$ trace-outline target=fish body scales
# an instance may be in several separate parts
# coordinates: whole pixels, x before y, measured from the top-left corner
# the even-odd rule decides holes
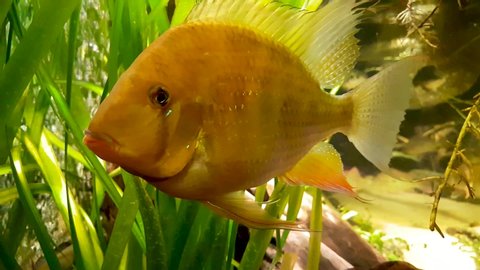
[[[212,180],[212,186],[207,188],[209,194],[216,191],[222,193],[262,184],[266,179],[280,175],[293,166],[320,140],[337,131],[347,127],[351,118],[351,108],[348,101],[337,98],[325,93],[297,57],[289,52],[287,48],[247,28],[224,24],[197,23],[183,25],[172,31],[172,36],[186,44],[171,43],[175,46],[186,46],[184,50],[196,55],[196,65],[190,65],[191,72],[203,78],[201,89],[197,90],[198,98],[202,100],[205,111],[202,139],[199,143],[203,145]],[[229,181],[229,185],[215,185],[216,181]]]

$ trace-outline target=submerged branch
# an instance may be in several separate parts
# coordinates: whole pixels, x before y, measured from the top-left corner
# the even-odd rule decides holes
[[[441,181],[435,192],[435,196],[431,212],[430,219],[430,225],[429,227],[431,231],[435,230],[440,233],[441,236],[444,237],[444,235],[436,222],[437,213],[440,199],[443,192],[448,183],[448,179],[449,180],[452,173],[456,172],[455,164],[458,159],[464,160],[465,156],[463,155],[462,144],[464,138],[466,134],[469,130],[472,130],[472,126],[471,122],[473,117],[478,115],[478,108],[480,104],[480,94],[474,97],[476,100],[474,104],[470,109],[468,114],[466,117],[456,141],[454,148],[446,169],[445,168],[444,176]],[[473,196],[473,191],[471,187],[468,183],[468,181],[463,181],[467,183],[467,188],[472,191],[469,195]]]

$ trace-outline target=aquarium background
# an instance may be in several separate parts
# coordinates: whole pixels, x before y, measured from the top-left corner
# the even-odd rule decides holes
[[[82,144],[83,132],[97,106],[106,96],[120,75],[143,49],[166,30],[182,22],[196,1],[190,0],[167,1],[163,0],[128,1],[100,0],[1,0],[0,6],[0,172],[0,269],[140,269],[292,269],[296,267],[318,269],[319,262],[325,264],[325,250],[320,243],[353,241],[336,232],[324,228],[326,213],[334,213],[339,221],[348,221],[347,227],[369,243],[378,259],[357,269],[369,269],[385,260],[410,260],[403,255],[413,248],[407,237],[422,238],[417,233],[435,238],[436,243],[452,243],[459,252],[445,255],[433,246],[424,246],[431,254],[430,259],[443,257],[456,264],[455,257],[467,255],[473,268],[478,267],[480,211],[479,200],[472,197],[480,185],[479,127],[480,21],[480,4],[476,1],[376,1],[368,3],[367,14],[358,34],[362,52],[355,70],[344,86],[331,90],[341,93],[353,88],[366,78],[378,72],[385,65],[406,56],[417,54],[428,55],[430,60],[413,80],[416,94],[403,123],[391,165],[395,170],[395,179],[379,172],[360,155],[343,135],[335,135],[330,140],[342,154],[347,176],[362,200],[303,187],[290,186],[275,180],[252,190],[257,202],[272,201],[264,206],[270,214],[293,220],[297,218],[309,223],[313,233],[250,229],[218,216],[197,202],[175,199],[157,190],[142,180],[100,160]],[[310,10],[317,9],[323,1],[284,1],[285,4]],[[297,241],[302,249],[294,249],[289,241]]]

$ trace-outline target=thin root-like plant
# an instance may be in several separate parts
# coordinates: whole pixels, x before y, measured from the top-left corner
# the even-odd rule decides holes
[[[433,206],[431,211],[429,228],[433,231],[435,230],[443,237],[445,236],[437,223],[437,215],[440,199],[445,188],[446,188],[451,177],[455,175],[466,185],[469,195],[472,199],[474,196],[474,191],[468,180],[458,169],[461,164],[465,164],[468,168],[471,163],[465,155],[463,147],[463,141],[467,133],[471,133],[475,138],[480,139],[480,130],[478,124],[480,121],[480,94],[477,94],[474,98],[475,102],[471,107],[467,108],[468,113],[465,119],[459,134],[455,143],[454,148],[447,166],[442,177],[440,179],[440,183],[435,192]]]
[[[419,34],[420,38],[432,48],[436,48],[439,46],[433,42],[427,35],[428,30],[433,24],[431,18],[438,9],[439,4],[436,5],[432,11],[427,14],[415,6],[416,0],[409,0],[406,5],[405,9],[396,16],[396,20],[402,25],[406,25],[408,28],[408,36],[415,32]]]

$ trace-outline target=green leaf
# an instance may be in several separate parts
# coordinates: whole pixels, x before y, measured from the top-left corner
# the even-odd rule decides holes
[[[83,143],[83,132],[77,123],[66,103],[59,89],[54,85],[53,81],[45,70],[40,69],[40,76],[44,78],[49,82],[46,89],[49,93],[53,100],[63,121],[65,121],[66,126],[70,128],[71,136],[72,134],[77,147],[90,164],[94,171],[93,171],[99,178],[115,204],[119,205],[121,198],[121,191],[119,187],[115,185],[115,184],[109,176],[105,169],[94,153],[89,150]]]
[[[163,234],[165,239],[165,243],[168,245],[175,242],[174,234],[177,222],[178,217],[177,216],[176,199],[175,198],[164,193],[160,191],[156,190],[155,193],[157,210],[159,215],[161,224],[162,224]],[[171,256],[168,252],[172,250],[169,248],[167,251],[167,255],[170,257]]]
[[[72,85],[80,88],[84,88],[94,93],[99,96],[101,96],[103,91],[103,88],[96,85],[92,83],[85,81],[72,80]],[[55,80],[55,83],[60,84],[65,84],[66,86],[66,80]]]
[[[8,253],[6,244],[7,242],[2,239],[0,239],[0,269],[21,269],[17,262],[16,263],[15,257]]]
[[[196,0],[185,0],[181,1],[176,1],[176,6],[171,23],[171,27],[176,26],[184,22],[190,12],[196,3]]]
[[[305,9],[307,10],[314,11],[318,9],[321,4],[322,4],[323,0],[280,0],[280,2],[299,8]]]
[[[264,254],[270,242],[270,240],[273,234],[273,230],[259,230],[251,229],[250,239],[248,243],[245,251],[239,266],[239,270],[248,269],[259,269],[261,266]],[[277,217],[282,213],[288,198],[290,186],[288,186],[282,182],[277,181],[273,192],[271,196],[271,200],[276,202],[267,205],[265,209],[270,215]]]
[[[27,213],[25,208],[20,200],[16,200],[12,205],[8,212],[8,220],[2,238],[3,243],[7,243],[9,244],[3,247],[2,256],[2,260],[7,269],[11,269],[12,264],[10,260],[15,258],[15,255],[20,244],[25,235],[28,222],[27,217]],[[4,254],[9,258],[5,258],[3,254]]]
[[[18,148],[14,148],[10,156],[13,174],[20,198],[21,201],[27,211],[30,225],[33,229],[44,254],[50,269],[60,269],[60,263],[55,253],[53,244],[43,221],[39,213],[36,208],[36,203],[28,187],[27,181],[22,169],[22,164],[20,156],[20,151]]]
[[[106,252],[105,259],[101,269],[118,269],[122,259],[122,257],[129,241],[132,229],[139,206],[136,188],[134,183],[131,181],[125,181],[126,186],[113,229],[111,234],[109,243]]]
[[[181,200],[178,212],[178,217],[172,235],[173,239],[171,243],[171,249],[169,265],[169,269],[178,269],[181,259],[185,245],[189,237],[190,232],[192,228],[192,225],[198,213],[200,205],[198,202],[186,200]]]
[[[19,120],[13,123],[9,123],[12,113],[41,61],[48,52],[56,37],[63,30],[63,26],[70,16],[70,15],[80,2],[79,0],[62,1],[50,0],[42,0],[40,4],[40,8],[34,16],[31,24],[20,43],[16,48],[10,59],[0,74],[0,138],[7,138],[0,140],[0,164],[5,162],[16,131],[20,124]]]
[[[312,207],[310,224],[310,228],[313,232],[310,232],[309,245],[309,251],[307,265],[307,269],[318,269],[320,264],[321,252],[322,227],[322,191],[316,188],[313,197],[313,203]]]
[[[229,244],[231,244],[230,239],[230,223],[228,219],[219,216],[213,213],[213,217],[211,222],[216,228],[215,232],[212,238],[208,239],[210,241],[205,243],[204,247],[211,247],[207,255],[204,269],[230,269],[231,262],[229,256],[230,248]],[[233,249],[235,246],[233,243]],[[221,261],[218,261],[220,257]]]
[[[166,248],[163,236],[160,220],[158,213],[152,203],[152,201],[142,185],[141,180],[127,173],[122,173],[125,182],[132,181],[135,185],[139,202],[139,208],[143,220],[145,231],[146,249],[147,265],[147,269],[168,269],[167,266],[168,265]]]
[[[216,229],[215,222],[212,222],[213,213],[203,206],[200,206],[194,222],[190,224],[191,228],[183,251],[178,269],[203,269],[209,254],[212,249],[212,241],[215,237]],[[224,261],[217,257],[217,268],[220,268],[220,264]]]
[[[67,176],[65,176],[65,193],[67,201],[68,218],[69,222],[74,254],[75,266],[80,269],[84,269],[87,267],[98,267],[98,264],[91,264],[87,261],[91,260],[92,253],[85,252],[85,248],[96,248],[99,252],[101,249],[96,241],[99,238],[95,235],[93,235],[93,241],[84,235],[81,235],[85,232],[81,228],[77,228],[78,225],[82,226],[80,219],[76,219],[74,211],[77,206],[74,201],[70,199],[70,194],[68,186]],[[70,22],[68,34],[68,51],[66,69],[67,72],[66,77],[66,101],[68,106],[71,107],[72,86],[73,70],[76,49],[75,44],[80,10],[78,6],[73,12],[70,18]],[[68,171],[69,158],[68,153],[69,146],[68,142],[69,136],[69,128],[67,127],[64,134],[65,141],[64,144],[64,170]],[[77,114],[77,123],[80,123],[80,114]],[[84,247],[89,244],[95,245],[93,246]],[[104,254],[97,252],[100,256]],[[92,225],[92,231],[95,231]],[[82,209],[81,206],[78,208]]]
[[[227,222],[226,218],[219,217],[206,207],[201,205],[197,214],[194,223],[190,226],[192,227],[180,262],[179,269],[226,269],[228,249],[227,247],[228,237],[227,235],[228,231],[226,226]]]
[[[145,255],[144,255],[140,246],[137,241],[130,241],[128,244],[127,256],[125,265],[126,265],[125,269],[145,269]],[[133,234],[131,234],[130,238],[134,240]]]
[[[71,146],[69,144],[68,148],[68,152],[67,153],[68,157],[72,158],[77,162],[81,164],[87,168],[91,170],[93,170],[90,165],[85,158],[84,155],[77,150]],[[49,130],[48,129],[44,129],[44,134],[50,144],[51,142],[52,146],[54,146],[60,149],[63,149],[65,145],[65,141],[62,140],[54,134]]]
[[[16,200],[19,196],[17,189],[14,187],[10,188],[0,189],[0,205],[3,205],[8,203],[11,201]],[[32,193],[36,195],[50,192],[50,189],[48,185],[43,183],[29,183],[28,186]]]
[[[42,135],[40,144],[38,148],[34,145],[27,135],[24,135],[23,142],[37,163],[52,191],[53,198],[66,224],[70,225],[70,218],[73,218],[74,228],[70,227],[71,234],[78,238],[79,244],[79,248],[81,248],[81,256],[83,264],[87,269],[98,269],[103,259],[103,253],[98,242],[98,238],[95,234],[95,228],[87,216],[82,216],[82,209],[73,198],[71,192],[67,189],[64,176],[51,146],[44,135]],[[94,231],[94,238],[89,234]],[[69,193],[67,197],[67,192]]]
[[[4,1],[0,1],[0,22],[3,22],[5,19],[7,15],[8,11],[10,8],[12,1],[13,0],[2,0]]]
[[[287,218],[289,220],[295,220],[298,215],[300,209],[302,204],[303,195],[305,190],[305,186],[292,186],[290,187],[288,203]],[[281,239],[277,239],[282,243],[285,243],[289,234],[289,230],[285,230],[282,235]]]
[[[229,220],[228,225],[228,233],[229,237],[228,237],[227,241],[228,252],[226,261],[227,263],[225,269],[229,270],[232,269],[232,262],[234,261],[234,257],[236,242],[237,233],[238,229],[238,224],[231,220]]]
[[[146,34],[145,40],[148,44],[155,40],[159,35],[167,30],[170,26],[170,22],[168,18],[167,11],[167,6],[168,2],[167,2],[156,5],[148,16],[148,22],[146,31],[144,31]]]
[[[37,96],[33,97],[28,101],[32,103],[27,103],[25,111],[23,115],[25,119],[28,124],[28,132],[30,137],[35,145],[39,145],[40,137],[44,128],[44,123],[47,112],[50,107],[50,98],[47,92],[43,91],[40,91]],[[30,110],[29,107],[33,108],[33,110]]]

